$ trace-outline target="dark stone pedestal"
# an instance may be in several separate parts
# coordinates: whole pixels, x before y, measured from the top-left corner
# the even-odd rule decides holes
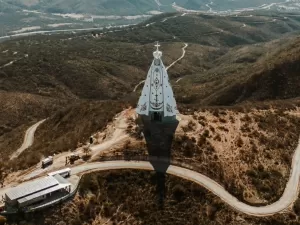
[[[156,192],[157,190],[158,197],[158,201],[160,209],[163,209],[164,203],[165,193],[166,195],[165,186],[165,173],[160,172],[156,171],[157,185]]]
[[[148,117],[144,116],[142,117],[143,127],[143,131],[147,146],[149,156],[153,156],[153,160],[150,160],[155,170],[161,172],[166,172],[169,165],[171,154],[171,147],[175,132],[179,123],[176,119],[166,122],[151,121]]]
[[[152,121],[148,116],[143,116],[141,117],[143,124],[143,131],[144,135],[147,145],[148,153],[150,157],[150,162],[157,173],[157,188],[159,196],[159,203],[162,208],[163,206],[163,201],[165,194],[165,174],[170,164],[172,142],[174,137],[175,132],[179,123],[175,118],[167,121],[162,122],[156,121]]]

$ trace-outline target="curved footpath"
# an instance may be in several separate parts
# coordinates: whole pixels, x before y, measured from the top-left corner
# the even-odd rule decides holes
[[[40,121],[28,128],[25,134],[23,142],[20,148],[15,151],[10,157],[11,160],[17,157],[25,150],[32,145],[34,140],[34,136],[35,132],[38,127],[39,126],[44,122],[45,122],[46,119],[44,119]]]
[[[167,173],[187,180],[192,181],[204,187],[218,196],[226,203],[236,210],[249,215],[256,216],[269,216],[278,213],[282,212],[290,207],[297,198],[298,194],[298,190],[300,171],[300,144],[299,144],[294,154],[291,171],[291,174],[282,197],[276,202],[272,204],[265,206],[251,206],[239,201],[239,200],[226,191],[223,187],[213,180],[206,176],[197,172],[187,169],[175,166],[169,166]],[[132,169],[153,170],[153,168],[149,162],[133,161],[112,161],[108,162],[100,162],[85,164],[79,166],[73,167],[71,172],[72,174],[87,173],[95,171],[111,170],[122,169]]]
[[[167,67],[166,66],[166,70],[167,70],[173,66],[179,61],[185,57],[186,51],[185,49],[189,46],[188,45],[187,43],[184,43],[184,47],[182,49],[182,53],[181,57],[180,57],[172,63]]]

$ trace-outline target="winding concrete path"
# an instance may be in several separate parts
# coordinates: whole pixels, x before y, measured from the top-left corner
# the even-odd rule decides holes
[[[15,151],[10,157],[11,160],[17,157],[24,151],[33,144],[34,139],[34,135],[36,130],[46,119],[40,121],[28,128],[25,134],[23,142],[20,148]]]
[[[223,201],[236,210],[249,215],[261,217],[268,216],[278,213],[283,212],[288,209],[294,202],[298,196],[298,191],[300,171],[300,144],[299,144],[294,154],[290,178],[287,184],[284,192],[281,198],[276,202],[272,204],[265,206],[251,206],[239,201],[236,197],[233,196],[223,188],[223,187],[213,180],[206,176],[197,172],[187,169],[175,166],[169,166],[167,173],[196,183],[204,187],[222,199]],[[153,170],[152,166],[149,162],[133,161],[111,161],[109,162],[101,162],[85,164],[78,166],[72,168],[72,174],[87,173],[94,171],[112,170],[123,169],[132,169]]]
[[[133,91],[134,92],[136,92],[137,88],[146,81],[144,80],[142,81],[136,85]]]
[[[184,58],[186,53],[186,50],[185,50],[188,46],[188,44],[186,43],[184,43],[184,47],[182,49],[182,55],[176,60],[167,67],[166,66],[166,70],[167,70],[176,64],[176,63]]]
[[[176,80],[176,84],[177,83],[184,78],[180,78]]]
[[[28,58],[28,54],[25,54],[24,57],[19,58],[10,62],[5,64],[2,66],[0,66],[0,69],[2,69],[11,65],[18,61],[19,61],[25,58]]]

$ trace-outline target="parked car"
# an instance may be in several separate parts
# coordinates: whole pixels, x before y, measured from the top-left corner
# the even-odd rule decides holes
[[[76,153],[72,153],[69,157],[70,164],[73,164],[76,160],[80,159],[80,156]]]
[[[42,168],[46,168],[48,166],[53,164],[53,158],[54,157],[50,156],[48,157],[43,160],[42,161]]]

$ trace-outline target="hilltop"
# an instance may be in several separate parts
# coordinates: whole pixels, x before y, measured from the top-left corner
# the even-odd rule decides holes
[[[140,91],[133,93],[134,86],[143,80],[151,62],[154,41],[161,40],[164,64],[168,65],[181,56],[184,42],[188,42],[189,46],[185,57],[168,71],[173,85],[176,96],[180,108],[196,107],[208,105],[230,105],[246,101],[286,99],[298,96],[297,68],[299,39],[294,37],[300,25],[298,21],[286,14],[260,14],[250,17],[222,17],[218,16],[169,14],[157,16],[142,24],[112,32],[102,31],[98,38],[89,33],[66,35],[36,36],[8,41],[0,44],[0,66],[13,61],[13,64],[0,69],[0,87],[4,92],[0,93],[4,96],[11,93],[18,93],[46,103],[32,108],[25,121],[18,113],[19,118],[4,116],[10,128],[3,128],[2,134],[13,133],[15,128],[21,125],[26,126],[38,120],[52,115],[56,108],[51,106],[61,106],[61,101],[65,102],[67,107],[82,101],[122,100],[129,101],[134,107]],[[17,103],[29,106],[26,101],[22,100]],[[2,147],[12,149],[5,141]],[[278,77],[278,83],[274,82],[274,76]],[[49,99],[56,103],[48,104]],[[266,23],[256,23],[252,21],[260,21]],[[184,79],[176,83],[180,77]]]
[[[37,166],[41,158],[53,153],[63,166],[66,155],[72,151],[81,152],[90,135],[94,135],[96,144],[103,144],[104,152],[96,151],[90,161],[100,160],[102,156],[124,155],[137,156],[145,154],[145,142],[141,137],[134,111],[141,87],[134,92],[134,87],[145,78],[152,59],[154,41],[161,40],[164,64],[169,65],[182,55],[182,48],[188,43],[184,57],[168,70],[180,113],[180,122],[173,145],[173,158],[193,166],[195,170],[212,178],[238,199],[252,205],[265,205],[278,200],[282,193],[290,173],[291,158],[298,142],[300,124],[299,113],[299,62],[300,56],[299,21],[291,14],[253,12],[235,16],[185,15],[174,13],[159,15],[135,26],[75,34],[43,35],[13,39],[0,44],[0,100],[5,109],[0,113],[5,125],[0,130],[0,156],[3,161],[0,170],[12,172],[8,180],[31,171]],[[153,203],[152,195],[154,187],[136,179],[140,175],[149,180],[155,179],[151,174],[127,172],[128,177],[116,172],[102,175],[88,175],[82,183],[74,202],[66,204],[62,213],[66,219],[65,223],[76,224],[83,220],[95,223],[100,221],[92,213],[100,213],[103,218],[118,222],[133,213],[117,202],[134,202],[132,198],[126,198],[118,189],[118,183],[129,192],[135,188],[140,193],[151,193],[145,197],[149,205]],[[136,214],[127,221],[146,223],[145,216],[152,214],[151,223],[164,216],[166,221],[181,223],[180,219],[186,217],[194,219],[187,224],[206,222],[210,219],[212,224],[225,220],[237,224],[242,220],[253,224],[279,222],[284,223],[289,219],[298,224],[297,211],[263,220],[243,216],[233,212],[217,198],[187,182],[183,182],[179,188],[175,186],[176,179],[170,176],[167,185],[167,209],[162,216],[152,206],[145,211],[141,199],[136,197]],[[9,162],[8,157],[20,144],[25,128],[44,118],[49,118],[38,128],[34,144],[16,159]],[[51,225],[60,221],[51,211],[46,211],[47,223]],[[108,199],[98,193],[94,186],[113,194],[114,198]],[[114,144],[104,145],[117,136],[123,138]],[[192,204],[195,211],[184,210],[188,204]],[[110,181],[111,176],[116,177],[117,184]],[[180,213],[180,217],[172,219],[172,215]],[[106,178],[110,184],[102,183]],[[84,209],[83,216],[77,214]],[[197,215],[191,218],[191,212]],[[92,206],[97,206],[93,212]],[[200,206],[202,211],[198,214]]]

